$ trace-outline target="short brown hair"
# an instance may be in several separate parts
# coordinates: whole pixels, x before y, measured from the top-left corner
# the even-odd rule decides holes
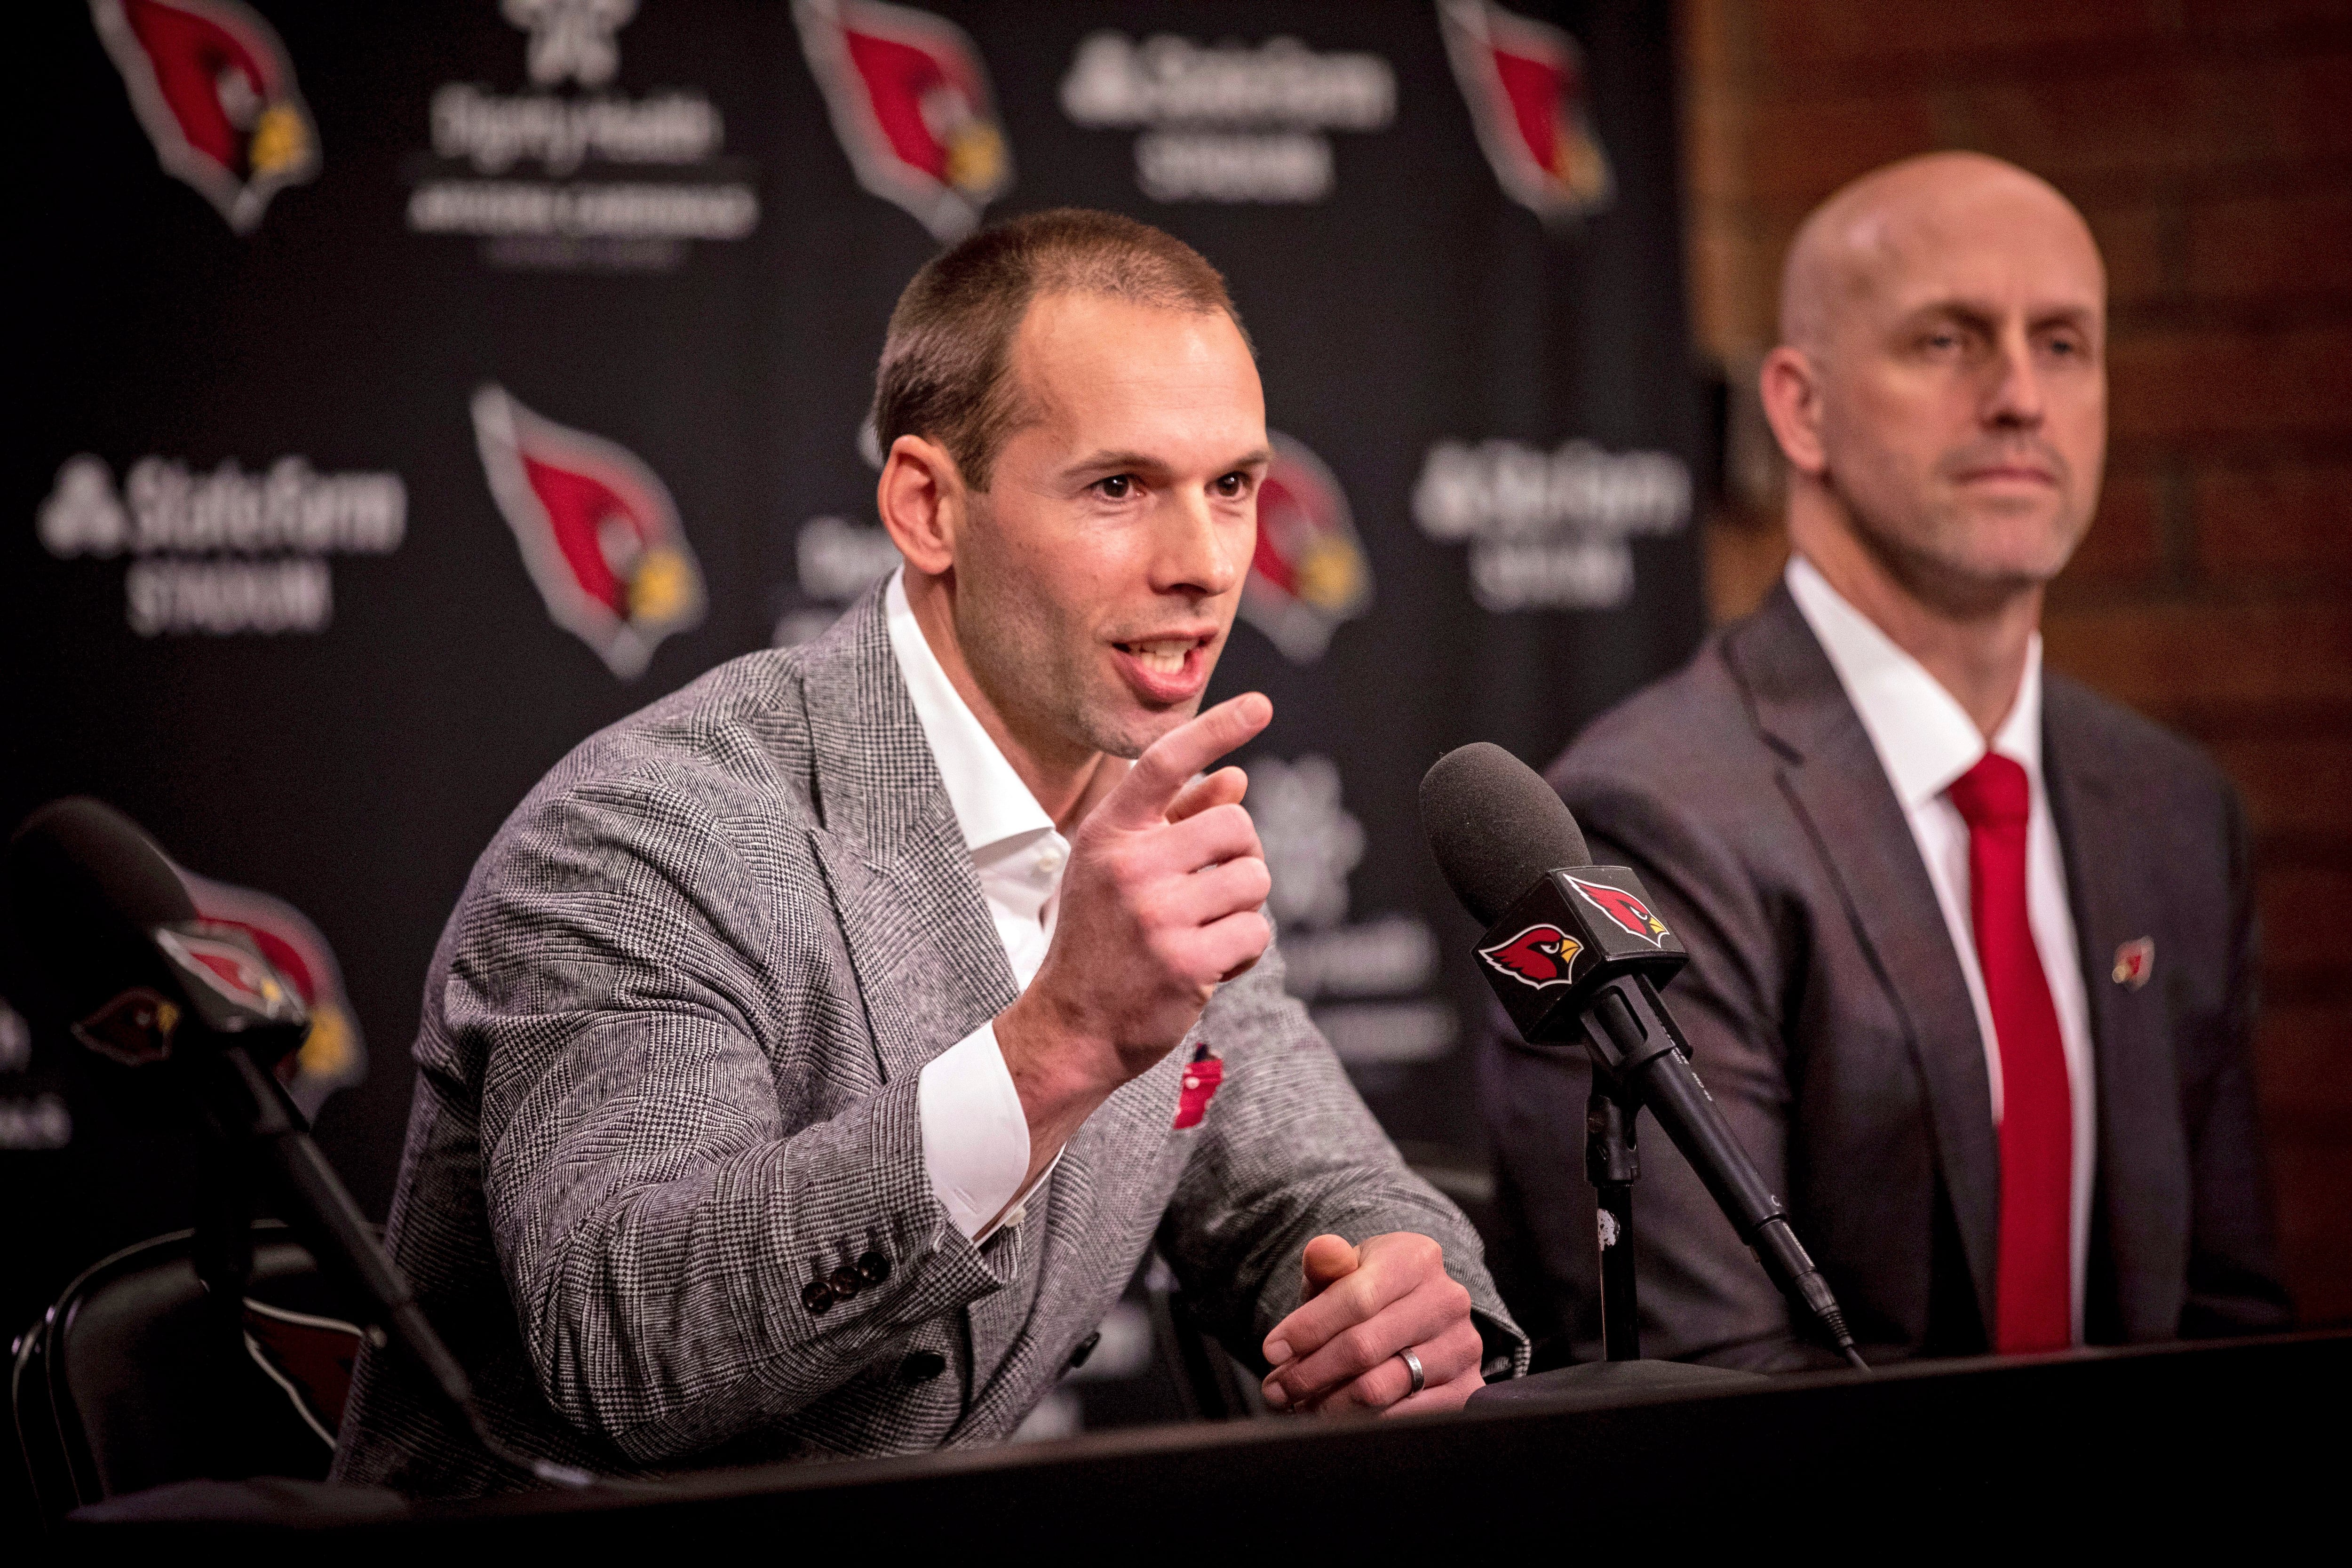
[[[972,489],[986,491],[994,458],[1006,438],[1029,417],[1010,375],[1011,343],[1032,301],[1056,292],[1091,294],[1196,313],[1221,311],[1242,327],[1222,276],[1197,251],[1171,235],[1132,218],[1092,209],[1061,208],[1028,215],[971,235],[922,267],[894,308],[877,372],[872,422],[884,453],[900,435],[920,435],[945,447]]]

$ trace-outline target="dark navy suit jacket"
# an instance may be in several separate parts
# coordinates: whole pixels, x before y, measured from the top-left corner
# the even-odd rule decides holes
[[[1874,1358],[1980,1353],[1992,1319],[2000,1170],[1983,1049],[1962,970],[1901,806],[1832,666],[1784,586],[1755,615],[1717,633],[1688,667],[1594,722],[1548,775],[1582,824],[1597,863],[1631,865],[1694,958],[1665,993],[1705,1081],[1777,1192]],[[2257,942],[2243,815],[2225,777],[2192,745],[2063,678],[2044,677],[2044,763],[2085,974],[2096,1063],[2097,1151],[2084,1331],[2093,1342],[2137,1342],[2288,1327],[2291,1312],[2277,1279],[2249,1042],[2255,1010]],[[1480,1099],[1497,1154],[1503,1237],[1496,1270],[1521,1322],[1559,1360],[1600,1354],[1594,1198],[1582,1170],[1589,1069],[1580,1054],[1533,1053],[1500,1034],[1483,1047]],[[1634,1227],[1645,1354],[1770,1369],[1822,1361],[1682,1158],[1644,1117]],[[2113,978],[2119,946],[2151,938],[2155,961],[2137,987]]]

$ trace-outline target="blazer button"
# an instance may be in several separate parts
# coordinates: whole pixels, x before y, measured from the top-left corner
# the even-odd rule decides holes
[[[813,1314],[823,1314],[833,1303],[835,1295],[827,1280],[820,1279],[809,1282],[803,1289],[801,1298],[806,1310]]]
[[[870,1251],[858,1259],[856,1268],[862,1280],[868,1285],[878,1285],[889,1278],[891,1268],[889,1259],[879,1251]]]
[[[926,1383],[939,1376],[946,1368],[945,1357],[931,1350],[919,1350],[905,1356],[898,1370],[899,1381],[910,1384]]]
[[[1101,1338],[1101,1331],[1097,1330],[1088,1334],[1075,1349],[1068,1363],[1069,1369],[1073,1371],[1082,1367],[1089,1358],[1097,1346]]]
[[[846,1266],[831,1273],[826,1282],[835,1297],[846,1300],[857,1294],[864,1283],[856,1270]]]

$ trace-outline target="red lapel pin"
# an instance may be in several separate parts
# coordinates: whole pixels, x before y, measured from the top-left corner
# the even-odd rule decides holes
[[[1199,1124],[1222,1082],[1223,1064],[1206,1043],[1202,1043],[1183,1072],[1180,1102],[1173,1123],[1175,1130],[1188,1129]]]
[[[2116,984],[2136,990],[2145,985],[2151,975],[2155,947],[2151,937],[2142,937],[2122,943],[2116,950],[2111,978]]]

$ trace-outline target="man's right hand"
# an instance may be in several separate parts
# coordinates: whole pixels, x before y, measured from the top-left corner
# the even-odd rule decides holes
[[[1270,944],[1272,931],[1261,910],[1271,883],[1254,824],[1240,804],[1247,781],[1236,767],[1186,784],[1215,760],[1256,736],[1272,719],[1272,703],[1261,694],[1248,692],[1209,710],[1157,740],[1078,826],[1061,888],[1054,937],[1046,957],[1027,991],[995,1021],[996,1038],[1029,1119],[1033,1180],[1088,1115],[1119,1086],[1150,1069],[1191,1030],[1219,983],[1248,969]]]

